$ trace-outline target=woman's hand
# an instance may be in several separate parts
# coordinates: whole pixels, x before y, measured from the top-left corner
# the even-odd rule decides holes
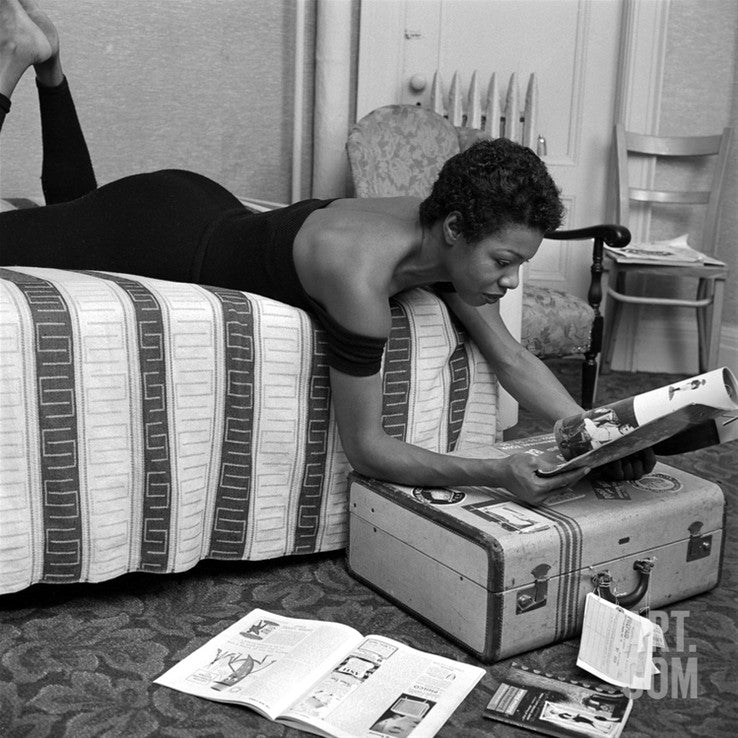
[[[627,456],[609,463],[595,470],[595,477],[611,481],[627,481],[636,480],[646,475],[652,471],[656,462],[656,458],[653,449],[649,447]]]
[[[551,495],[562,488],[573,485],[587,475],[591,470],[586,467],[548,477],[544,477],[537,474],[537,470],[546,470],[542,467],[540,459],[526,453],[519,453],[495,462],[499,465],[500,475],[498,485],[502,486],[510,491],[523,501],[532,505],[540,505]]]

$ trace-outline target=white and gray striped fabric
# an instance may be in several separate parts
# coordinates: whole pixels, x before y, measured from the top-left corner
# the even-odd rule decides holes
[[[166,573],[186,570],[204,558],[254,560],[337,549],[345,546],[347,529],[346,491],[348,467],[332,417],[324,334],[308,314],[270,299],[231,290],[109,273],[15,267],[0,269],[0,594],[18,591],[34,583],[100,582],[134,571]],[[392,435],[437,451],[456,451],[496,442],[497,384],[476,347],[457,329],[440,300],[427,290],[415,290],[392,302],[392,329],[383,364],[385,429]]]

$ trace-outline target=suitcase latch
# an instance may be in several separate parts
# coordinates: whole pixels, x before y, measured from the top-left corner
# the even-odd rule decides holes
[[[544,606],[547,600],[548,584],[548,573],[551,567],[546,564],[540,564],[531,572],[535,580],[532,586],[523,589],[518,593],[516,607],[516,615],[534,610]]]
[[[686,561],[688,562],[704,558],[710,555],[712,547],[712,534],[703,535],[701,532],[703,525],[702,521],[695,521],[688,528],[690,535],[688,546]]]

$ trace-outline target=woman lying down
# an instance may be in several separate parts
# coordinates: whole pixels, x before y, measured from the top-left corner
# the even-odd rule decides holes
[[[252,213],[220,185],[191,171],[169,170],[138,174],[98,187],[60,59],[57,30],[33,0],[0,0],[0,123],[10,111],[10,99],[17,82],[30,66],[35,68],[41,114],[43,149],[42,181],[47,207],[0,213],[1,264],[110,271],[231,288],[267,296],[312,313],[326,330],[333,402],[343,448],[353,468],[366,475],[410,486],[484,485],[505,487],[527,503],[538,504],[559,488],[575,483],[591,470],[583,468],[549,478],[536,475],[541,462],[524,452],[503,459],[464,458],[432,452],[388,436],[383,429],[380,365],[391,324],[389,298],[410,288],[437,285],[445,302],[466,327],[502,384],[518,402],[551,422],[582,410],[548,369],[513,338],[500,320],[498,302],[519,284],[519,268],[536,254],[545,232],[559,228],[564,213],[559,193],[544,164],[531,150],[505,139],[481,141],[446,162],[427,200],[410,197],[309,200],[265,213]],[[654,468],[654,453],[647,451],[613,464],[605,470],[614,479],[636,479]],[[491,305],[492,320],[483,319],[477,308]]]

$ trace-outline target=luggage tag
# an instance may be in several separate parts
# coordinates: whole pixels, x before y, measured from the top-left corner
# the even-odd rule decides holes
[[[584,619],[578,656],[577,665],[605,681],[620,687],[647,690],[651,688],[653,675],[660,672],[653,662],[653,649],[659,643],[663,643],[663,633],[656,633],[657,626],[646,618],[629,611],[590,592],[586,595]]]
[[[664,634],[662,628],[656,623],[652,622],[653,630],[653,646],[654,650],[659,650],[665,648],[666,644]]]

